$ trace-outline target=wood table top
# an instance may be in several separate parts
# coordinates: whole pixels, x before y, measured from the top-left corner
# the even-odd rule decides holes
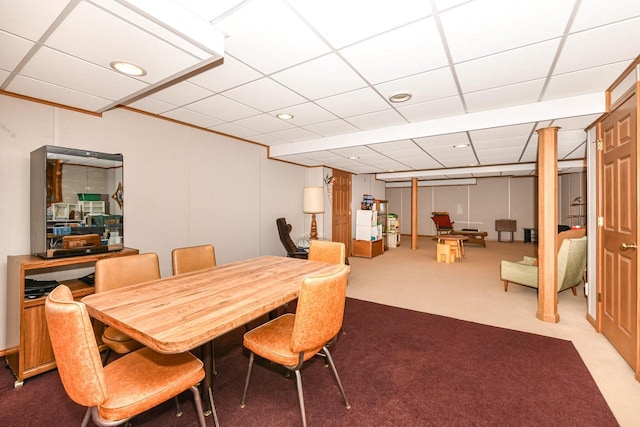
[[[163,353],[179,353],[199,346],[213,339],[285,304],[298,296],[301,282],[306,276],[332,273],[346,266],[277,256],[264,256],[227,264],[199,271],[170,277],[85,296],[82,300],[86,305],[90,315],[106,324],[113,326],[154,350]]]

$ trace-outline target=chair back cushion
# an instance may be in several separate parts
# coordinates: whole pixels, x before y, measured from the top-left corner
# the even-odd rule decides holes
[[[580,238],[586,235],[586,228],[579,228],[577,229],[572,229],[561,232],[557,234],[556,242],[557,248],[557,252],[559,252],[562,245],[562,242],[566,239],[571,239]]]
[[[448,214],[439,214],[437,215],[432,216],[432,219],[436,225],[437,228],[449,228],[453,227]]]
[[[49,294],[45,301],[45,314],[51,342],[59,374],[66,392],[73,401],[80,405],[91,407],[100,405],[107,399],[108,391],[106,386],[103,368],[92,325],[84,303],[74,301],[71,291],[66,285],[60,285]]]
[[[557,260],[558,264],[558,292],[580,283],[583,278],[583,274],[586,267],[587,237],[583,235],[581,238],[570,238],[564,239],[561,247],[559,251]]]
[[[172,260],[173,274],[176,275],[209,268],[216,266],[215,250],[213,245],[204,245],[181,248],[174,249],[172,252]]]
[[[99,292],[148,281],[160,279],[160,269],[157,255],[154,253],[147,253],[125,256],[114,257],[98,260],[95,265],[95,291]]]
[[[285,249],[288,253],[293,252],[297,252],[298,250],[297,245],[293,241],[290,236],[290,234],[292,227],[291,225],[286,223],[286,218],[278,218],[276,221],[277,226],[280,240]]]
[[[317,240],[311,240],[309,251],[308,260],[317,261],[335,264],[345,264],[345,245],[341,242],[337,242]]]
[[[346,295],[348,266],[343,266],[332,273],[324,275],[306,276],[301,285],[295,317],[295,322],[291,339],[291,350],[296,353],[318,350],[324,346],[328,341],[338,334],[342,325]]]

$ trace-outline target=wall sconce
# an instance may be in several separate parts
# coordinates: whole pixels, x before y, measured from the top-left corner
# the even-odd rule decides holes
[[[324,212],[324,203],[323,186],[316,186],[314,187],[304,187],[303,192],[303,212],[312,214],[310,239],[315,241],[318,237],[317,229],[316,214]]]

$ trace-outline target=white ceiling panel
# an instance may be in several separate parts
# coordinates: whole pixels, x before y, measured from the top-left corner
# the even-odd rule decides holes
[[[11,82],[7,89],[8,91],[63,105],[73,105],[79,108],[89,111],[96,111],[108,105],[112,100],[109,100],[71,89],[66,88],[24,76],[16,76]]]
[[[257,79],[261,78],[263,75],[246,65],[233,58],[232,56],[226,55],[222,65],[196,75],[190,78],[189,81],[211,91],[217,92],[221,92]]]
[[[465,94],[465,101],[467,106],[468,112],[474,112],[491,110],[518,105],[525,103],[532,103],[536,102],[544,86],[545,79],[540,79],[532,81],[510,85],[482,91]]]
[[[340,54],[357,69],[370,83],[375,84],[439,68],[449,64],[435,22],[433,18],[427,18],[341,50]]]
[[[162,114],[162,116],[174,119],[182,122],[194,124],[201,127],[206,128],[223,123],[220,119],[203,114],[190,110],[183,108],[179,108],[174,110],[168,111]]]
[[[318,100],[316,102],[323,107],[334,114],[343,117],[348,117],[383,110],[388,108],[389,104],[385,101],[372,89],[365,88],[354,91]]]
[[[559,74],[580,70],[601,65],[633,60],[639,53],[638,44],[630,41],[640,40],[640,17],[616,23],[568,36],[561,55],[554,71]],[[589,54],[596,51],[597,55]]]
[[[207,97],[214,95],[214,93],[201,87],[185,81],[184,81],[152,94],[151,97],[169,104],[176,105],[186,105]]]
[[[275,72],[312,58],[329,52],[329,48],[324,41],[301,20],[282,0],[263,0],[244,3],[231,14],[216,22],[216,26],[227,34],[226,51],[237,58],[242,57],[243,62],[268,74]],[[290,36],[295,33],[295,37]]]
[[[306,99],[287,88],[269,78],[263,78],[256,81],[251,82],[225,92],[225,96],[241,103],[252,106],[257,109],[265,112],[287,107],[305,102]]]
[[[318,99],[361,88],[367,85],[363,79],[336,54],[329,54],[277,73],[271,76],[275,80],[288,87],[293,89],[298,93],[312,100]],[[327,78],[330,74],[333,78]]]
[[[403,124],[408,123],[405,119],[393,109],[388,109],[380,111],[346,118],[347,121],[352,124],[363,130],[372,129]]]
[[[554,38],[563,33],[566,26],[574,5],[573,1],[540,0],[531,2],[492,0],[476,0],[444,12],[440,15],[453,61],[457,63]]]
[[[211,115],[225,121],[233,121],[260,114],[259,111],[246,105],[237,102],[221,95],[216,95],[214,96],[197,101],[188,105],[187,108],[191,110]]]
[[[561,38],[558,38],[543,42],[458,64],[455,67],[463,92],[473,92],[532,80],[545,78],[553,62]]]
[[[295,116],[291,119],[287,120],[287,122],[297,126],[304,126],[318,123],[331,121],[336,119],[336,116],[315,104],[310,102],[305,103],[286,108],[283,110],[277,110],[271,113],[274,116],[281,112],[285,112]]]
[[[28,39],[32,41],[37,41],[45,32],[62,12],[69,2],[69,0],[49,0],[45,1],[37,0],[3,0],[0,3],[0,28],[8,32]]]
[[[27,40],[2,31],[0,31],[0,45],[2,48],[0,51],[0,68],[7,70],[13,70],[20,62],[33,46],[35,44]]]
[[[147,75],[138,77],[138,79],[151,83],[157,82],[198,63],[199,59],[194,57],[127,23],[121,19],[88,3],[81,2],[60,25],[57,30],[46,40],[46,45],[56,49],[106,68],[113,61],[127,61],[140,66],[147,71]],[[82,33],[82,37],[77,37],[77,33]],[[109,28],[108,33],[103,29]],[[168,62],[165,58],[172,58]]]
[[[453,75],[449,67],[445,67],[439,69],[395,80],[380,84],[374,86],[376,90],[388,99],[392,94],[402,92],[407,92],[412,95],[411,99],[399,105],[404,106],[429,101],[450,97],[456,95],[458,91]]]
[[[143,89],[146,85],[142,82],[120,74],[111,72],[104,68],[48,48],[41,48],[25,66],[22,71],[25,76],[67,88],[73,88],[78,91],[111,100],[119,99],[137,90]]]
[[[639,56],[640,2],[627,0],[517,0],[399,0],[394,2],[279,0],[224,0],[213,2],[194,0],[172,0],[175,13],[162,17],[147,9],[146,16],[123,0],[7,0],[0,2],[0,96],[5,91],[99,113],[132,100],[131,107],[268,146],[271,157],[310,166],[320,164],[357,173],[375,173],[397,168],[419,177],[425,169],[439,176],[473,176],[467,165],[489,166],[490,170],[477,169],[482,176],[501,176],[511,163],[536,162],[537,134],[530,130],[559,125],[558,157],[585,158],[584,129],[606,111],[604,91]],[[147,68],[148,74],[141,78],[126,77],[110,69],[109,61],[125,59]],[[214,44],[194,36],[202,45],[184,35],[196,27],[206,30]],[[387,97],[402,90],[412,94],[410,101],[392,104]],[[295,115],[288,122],[274,116],[282,111]],[[197,19],[190,23],[182,8],[193,11]],[[360,153],[360,160],[347,160],[347,153]],[[472,143],[470,147],[455,150],[453,144]],[[220,35],[216,27],[226,34],[226,39],[214,37]]]
[[[432,13],[429,2],[421,0],[396,0],[392,2],[380,2],[379,7],[371,8],[370,0],[351,0],[347,2],[340,0],[327,0],[320,2],[316,2],[305,0],[290,0],[289,3],[316,29],[321,32],[331,45],[335,48],[339,48],[375,35],[420,18],[428,16]],[[367,19],[362,19],[364,10]]]

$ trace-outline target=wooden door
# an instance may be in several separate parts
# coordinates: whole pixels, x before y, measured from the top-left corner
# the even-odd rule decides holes
[[[600,125],[600,138],[602,145],[598,163],[601,188],[599,196],[602,221],[600,229],[601,247],[599,265],[600,276],[599,285],[602,301],[600,309],[602,324],[602,331],[628,363],[637,371],[637,251],[633,249],[624,249],[624,245],[637,244],[637,117],[636,94],[632,94],[629,98],[607,116]]]
[[[332,192],[332,216],[333,220],[332,227],[332,240],[338,242],[344,242],[347,256],[351,255],[351,174],[337,169],[333,169],[333,176],[335,179]]]

